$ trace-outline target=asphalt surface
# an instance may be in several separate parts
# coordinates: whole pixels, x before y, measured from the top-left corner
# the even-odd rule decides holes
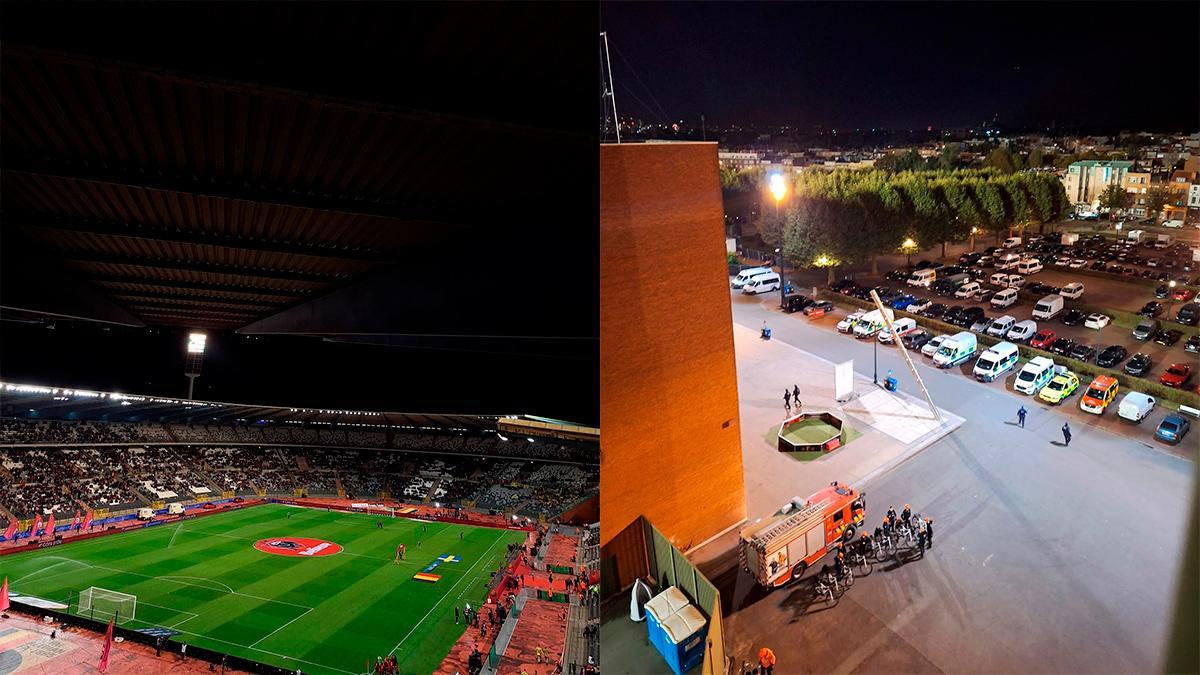
[[[921,559],[875,567],[871,575],[859,578],[831,609],[814,603],[808,579],[770,593],[758,589],[748,575],[735,571],[714,578],[724,597],[728,651],[740,663],[766,644],[779,658],[778,672],[1151,672],[1159,669],[1169,626],[1195,472],[1192,461],[1109,431],[1071,416],[1074,437],[1069,447],[1062,446],[1063,410],[1028,405],[1029,398],[922,364],[918,367],[937,404],[967,419],[961,428],[866,485],[869,525],[877,525],[889,505],[909,505],[934,519],[934,547]],[[733,321],[756,330],[767,319],[776,338],[836,362],[853,357],[857,371],[871,373],[872,346],[795,316],[786,317],[754,298],[734,296]],[[914,386],[896,349],[878,349],[880,372],[893,369],[910,392]],[[1015,424],[1015,410],[1023,403],[1031,411],[1024,430]],[[1186,451],[1194,453],[1198,435],[1191,436]]]

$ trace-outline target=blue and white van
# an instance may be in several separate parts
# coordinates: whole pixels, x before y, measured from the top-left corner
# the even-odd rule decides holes
[[[1033,396],[1055,376],[1055,364],[1051,358],[1038,356],[1031,359],[1018,374],[1013,387],[1016,391]]]
[[[1011,342],[1001,342],[986,350],[976,361],[973,370],[974,377],[979,381],[990,382],[1009,370],[1015,368],[1019,360],[1019,348]]]

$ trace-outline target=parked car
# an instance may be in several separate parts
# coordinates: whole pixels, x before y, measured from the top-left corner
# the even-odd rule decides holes
[[[918,314],[929,308],[933,304],[931,299],[917,297],[913,302],[908,305],[906,311]]]
[[[1059,318],[1061,323],[1068,326],[1076,326],[1082,324],[1088,316],[1082,312],[1082,311],[1071,309],[1062,313]]]
[[[1012,329],[1016,322],[1016,318],[1010,315],[1005,315],[995,319],[991,325],[987,330],[987,334],[996,337],[1002,338]]]
[[[1096,362],[1098,366],[1111,368],[1115,367],[1127,358],[1128,352],[1126,348],[1120,345],[1111,345],[1100,352],[1096,357]]]
[[[1192,353],[1196,353],[1200,352],[1200,334],[1190,336],[1184,346],[1185,351]]]
[[[783,304],[783,311],[787,313],[792,313],[803,310],[815,301],[801,294],[790,293],[785,296]]]
[[[1111,319],[1109,316],[1097,313],[1094,313],[1087,316],[1084,324],[1086,328],[1095,329],[1099,330],[1105,327],[1110,323]]]
[[[894,335],[902,338],[909,333],[919,330],[915,319],[904,317],[893,321],[891,329],[885,328],[880,331],[877,338],[882,344],[891,344],[894,340],[892,328],[895,330]]]
[[[1158,331],[1160,327],[1159,321],[1152,318],[1141,320],[1131,333],[1133,338],[1142,341],[1150,340]]]
[[[1006,335],[1007,340],[1018,343],[1023,343],[1029,341],[1037,332],[1037,323],[1031,320],[1024,320],[1016,323]]]
[[[1064,337],[1058,338],[1049,346],[1048,351],[1058,355],[1068,355],[1070,351],[1074,348],[1076,344],[1072,339]]]
[[[977,282],[972,281],[964,284],[957,289],[953,295],[957,298],[967,299],[975,297],[973,296],[982,289],[981,285]]]
[[[1085,362],[1090,362],[1096,355],[1096,349],[1093,347],[1084,343],[1076,343],[1067,355],[1071,358]]]
[[[986,330],[991,324],[994,319],[985,315],[980,315],[979,318],[968,327],[972,332],[986,332]]]
[[[964,308],[961,306],[949,306],[941,318],[942,321],[956,325],[957,325],[959,316]]]
[[[1100,375],[1093,380],[1081,398],[1079,408],[1085,412],[1100,415],[1104,413],[1108,405],[1114,401],[1119,391],[1119,384],[1115,377],[1105,375]]]
[[[1014,288],[1006,288],[996,293],[990,300],[990,305],[996,309],[1002,309],[1016,305],[1018,298],[1018,291]]]
[[[1191,364],[1175,363],[1169,366],[1160,378],[1160,383],[1166,386],[1174,388],[1183,388],[1191,377],[1193,370]]]
[[[1071,282],[1058,289],[1057,294],[1068,299],[1078,299],[1083,295],[1085,288],[1085,284],[1078,282]]]
[[[898,268],[888,272],[884,275],[886,280],[901,282],[907,281],[913,271],[906,268]]]
[[[1149,373],[1153,365],[1153,360],[1149,355],[1141,353],[1137,353],[1124,365],[1124,371],[1128,374],[1134,376],[1142,377]]]
[[[1161,302],[1155,301],[1150,301],[1145,304],[1138,312],[1139,315],[1150,317],[1156,317],[1161,314],[1164,308]]]
[[[1185,437],[1190,430],[1190,422],[1181,415],[1173,414],[1164,418],[1156,430],[1155,437],[1160,440],[1170,444],[1177,444]]]
[[[940,303],[934,303],[921,312],[922,316],[929,318],[938,319],[944,315],[947,309],[947,305]]]
[[[1056,339],[1056,333],[1052,330],[1044,329],[1035,334],[1033,338],[1030,341],[1030,346],[1041,349],[1047,349]]]
[[[904,310],[911,304],[917,300],[916,296],[908,294],[904,294],[892,300],[889,304],[893,309]]]
[[[1051,404],[1059,404],[1076,391],[1080,385],[1080,381],[1077,375],[1069,371],[1056,374],[1038,393],[1038,398]]]
[[[1185,301],[1190,300],[1194,296],[1194,292],[1190,289],[1184,288],[1177,288],[1172,295],[1173,300],[1178,301]]]
[[[1158,330],[1154,337],[1154,342],[1164,346],[1172,346],[1178,342],[1182,336],[1182,331],[1175,329],[1169,329],[1165,330]]]
[[[839,332],[844,333],[848,333],[852,332],[855,324],[860,318],[866,314],[865,310],[859,309],[850,314],[837,323],[836,327]]]
[[[813,318],[820,317],[834,310],[834,304],[829,301],[822,300],[811,304],[805,307],[803,311],[804,315]]]
[[[938,335],[926,342],[921,348],[922,355],[931,358],[939,349],[946,336],[942,335]]]
[[[832,291],[842,294],[848,294],[849,291],[858,286],[857,283],[847,278],[840,279],[830,286]]]
[[[919,329],[902,336],[901,340],[907,349],[914,350],[921,349],[935,336],[923,329]]]
[[[982,307],[974,306],[969,306],[961,309],[958,314],[954,323],[959,326],[964,327],[969,327],[984,318],[985,314]]]
[[[982,288],[978,291],[977,291],[974,297],[975,300],[984,303],[988,303],[994,295],[996,291],[994,289]]]
[[[1170,293],[1170,287],[1166,284],[1162,284],[1157,286],[1154,292],[1156,298],[1165,299]]]
[[[1176,320],[1179,323],[1190,326],[1195,326],[1200,320],[1200,305],[1193,303],[1189,303],[1184,305],[1177,311]]]

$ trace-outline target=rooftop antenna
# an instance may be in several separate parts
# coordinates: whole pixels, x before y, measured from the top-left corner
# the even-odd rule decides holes
[[[602,39],[603,45],[605,65],[607,72],[607,77],[604,83],[605,87],[603,97],[609,99],[611,104],[615,127],[616,139],[617,143],[620,144],[620,124],[615,101],[615,93],[613,83],[610,54],[606,32],[601,32],[600,35]]]

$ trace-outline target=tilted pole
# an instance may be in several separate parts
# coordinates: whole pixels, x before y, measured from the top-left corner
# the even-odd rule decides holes
[[[932,399],[905,347],[902,340],[893,329],[892,323],[880,300],[876,291],[872,289],[869,294],[871,298],[881,315],[887,328],[900,349],[902,356],[915,379],[937,421],[944,422],[939,410]]]

